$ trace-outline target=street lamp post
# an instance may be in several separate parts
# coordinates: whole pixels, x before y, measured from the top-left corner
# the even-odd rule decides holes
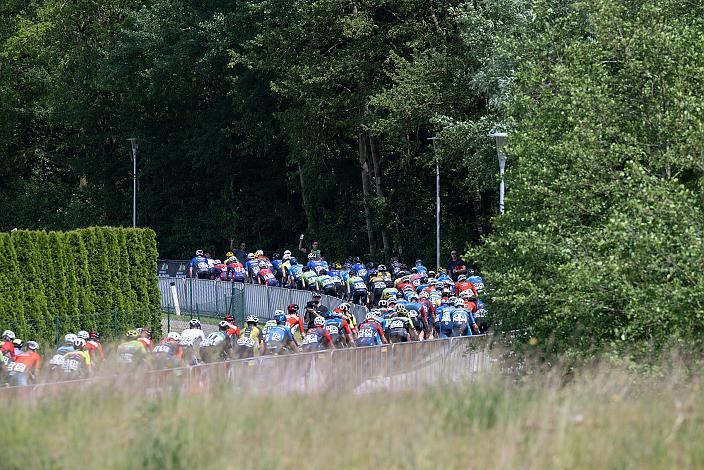
[[[132,218],[133,228],[136,228],[136,196],[137,188],[136,167],[138,143],[136,138],[129,138],[131,145],[131,156],[133,164],[133,203]]]
[[[504,180],[504,175],[506,160],[506,155],[504,150],[507,134],[504,132],[494,132],[488,135],[495,138],[496,142],[498,162],[499,162],[500,178],[500,192],[499,196],[500,200],[500,214],[504,215],[504,195],[505,191]]]
[[[443,139],[440,137],[432,137],[427,140],[432,140],[435,157],[436,175],[436,272],[439,273],[440,265],[440,183],[439,160],[436,144],[437,141]]]

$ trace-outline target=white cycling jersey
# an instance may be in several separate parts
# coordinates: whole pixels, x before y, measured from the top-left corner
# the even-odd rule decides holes
[[[184,346],[192,346],[197,338],[199,338],[201,343],[205,341],[206,338],[204,332],[200,329],[185,329],[180,335],[179,345]]]

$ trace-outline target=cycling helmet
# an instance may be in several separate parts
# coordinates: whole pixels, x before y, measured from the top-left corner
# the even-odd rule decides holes
[[[430,270],[429,272],[428,270],[428,276],[433,277],[431,276],[435,276],[436,272],[435,274],[435,271]]]
[[[222,320],[224,321],[220,321],[218,325],[220,330],[225,330],[229,329],[231,325],[226,321]]]
[[[256,250],[255,255],[255,257],[260,257],[264,256],[264,254],[263,250]]]
[[[199,250],[201,249],[197,250],[196,249],[195,255],[198,256],[203,256],[204,254],[203,250]]]
[[[325,322],[325,319],[321,316],[316,316],[313,321],[314,325],[319,326],[324,326]]]
[[[224,317],[224,321],[231,323],[235,322],[234,321],[234,317],[233,316],[228,314]]]
[[[249,260],[253,260],[255,257],[254,253],[248,253],[247,255],[247,259]]]
[[[287,308],[289,312],[296,311],[296,313],[299,309],[299,306],[296,304],[289,304]]]
[[[276,322],[276,324],[284,324],[286,321],[286,317],[283,312],[282,310],[276,310],[275,312],[274,319]]]
[[[418,294],[414,293],[412,293],[409,295],[409,299],[412,300],[419,300],[419,298]]]
[[[466,281],[467,277],[466,275],[460,275],[459,277],[458,275],[457,281],[460,282]]]
[[[349,311],[349,304],[348,304],[344,302],[340,304],[338,308],[342,311]]]
[[[366,267],[369,269],[373,269],[375,265],[374,264],[373,262],[367,262]]]
[[[282,260],[283,258],[283,260],[287,260],[291,259],[291,254],[284,253]]]
[[[80,338],[76,338],[76,339],[73,344],[76,349],[82,349],[85,347],[86,343],[84,339]]]
[[[381,307],[386,307],[387,305],[387,301],[383,299],[381,299],[380,301],[379,299],[378,306]]]
[[[35,350],[39,349],[39,346],[37,342],[35,341],[28,341],[27,344],[27,348],[30,350]]]
[[[96,331],[91,331],[89,334],[89,338],[93,340],[99,340],[100,338],[100,333]]]
[[[277,260],[281,258],[281,255],[279,253],[276,253],[272,254],[272,259],[273,259]]]
[[[410,270],[411,273],[416,274],[418,273],[418,268],[416,267],[412,267]]]
[[[387,299],[387,305],[395,304],[397,303],[397,299],[394,297],[389,297],[391,298]]]
[[[353,259],[353,262],[356,263],[361,263],[361,258],[359,256],[355,256]]]
[[[24,344],[23,340],[19,338],[15,338],[12,342],[13,346],[18,349],[21,349],[24,345]]]
[[[234,256],[234,253],[232,251],[228,251],[226,254],[226,258],[230,258]]]
[[[376,314],[373,312],[375,311],[370,311],[366,313],[365,318],[366,321],[376,321]]]
[[[76,332],[76,336],[79,338],[84,339],[84,340],[89,339],[90,336],[88,332],[84,330],[83,330]]]
[[[308,259],[315,259],[315,255],[316,257],[315,253],[312,253],[312,252],[308,254]]]
[[[75,334],[69,333],[67,334],[66,334],[64,338],[64,342],[68,344],[73,344],[77,337]]]
[[[426,299],[429,298],[429,293],[426,291],[422,291],[420,294],[420,298]]]
[[[284,256],[288,255],[289,256],[293,255],[291,254],[293,253],[289,250],[285,250],[283,253]]]
[[[180,340],[180,334],[176,332],[169,332],[166,338],[177,342],[178,341]]]
[[[454,303],[454,306],[457,307],[464,307],[465,305],[463,300],[461,299],[456,299]]]
[[[385,265],[379,265],[377,268],[378,271],[381,272],[385,272],[387,269]]]
[[[259,321],[258,317],[254,315],[248,315],[246,318],[246,323],[252,323],[257,324]]]
[[[139,334],[138,333],[136,330],[130,330],[126,332],[126,337],[129,338],[137,338]],[[74,342],[75,344],[75,341]]]
[[[192,329],[201,329],[201,323],[198,319],[194,318],[189,321],[189,327]]]
[[[12,341],[14,338],[15,340],[15,334],[13,331],[9,330],[5,330],[2,334],[2,339]]]

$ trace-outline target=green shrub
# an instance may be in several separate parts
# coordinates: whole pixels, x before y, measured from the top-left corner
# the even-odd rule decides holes
[[[46,343],[53,342],[57,335],[80,329],[97,329],[109,335],[121,334],[126,329],[147,325],[156,331],[160,324],[160,295],[156,273],[156,245],[154,232],[148,229],[132,229],[105,227],[98,227],[65,232],[23,231],[0,234],[0,262],[5,267],[0,272],[0,329],[13,329],[22,339],[36,339]]]

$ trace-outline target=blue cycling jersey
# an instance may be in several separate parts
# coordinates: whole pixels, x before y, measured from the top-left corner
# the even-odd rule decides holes
[[[303,270],[302,272],[303,266],[299,264],[292,264],[288,269],[289,275],[294,277],[294,278],[298,280],[301,276],[303,272]]]
[[[276,325],[268,328],[264,339],[265,344],[267,348],[273,348],[280,347],[284,345],[290,341],[294,341],[293,335],[289,327],[284,325]]]
[[[283,262],[282,260],[274,259],[276,260],[272,260],[271,262],[276,273],[281,273],[282,271],[282,266]]]
[[[196,256],[190,261],[189,266],[193,268],[197,272],[206,272],[209,270],[209,266],[208,259],[203,256]]]
[[[421,264],[416,264],[415,266],[419,274],[420,273],[427,273],[428,271],[428,269],[424,266]]]

